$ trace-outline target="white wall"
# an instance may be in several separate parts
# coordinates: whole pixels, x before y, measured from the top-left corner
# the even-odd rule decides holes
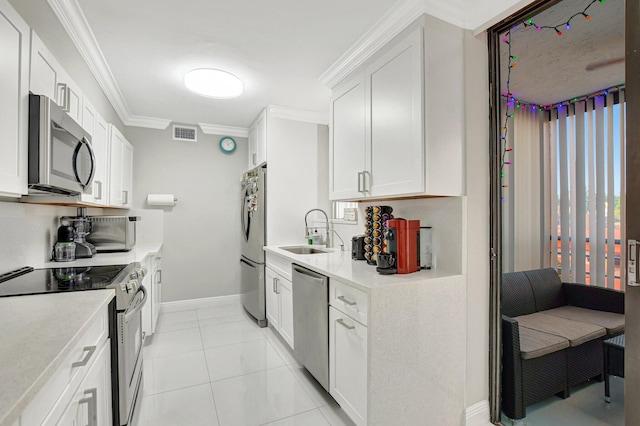
[[[247,165],[247,138],[235,138],[238,147],[232,155],[221,153],[218,144],[220,136],[205,135],[198,129],[197,142],[173,141],[171,125],[167,130],[159,130],[127,127],[125,135],[134,146],[134,208],[147,208],[146,197],[148,193],[173,193],[178,199],[177,206],[165,209],[164,223],[163,272],[163,302],[229,295],[240,293],[240,182]]]

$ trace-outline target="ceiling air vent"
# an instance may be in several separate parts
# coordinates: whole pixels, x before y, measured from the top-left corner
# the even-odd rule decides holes
[[[197,140],[197,127],[178,126],[174,125],[173,128],[173,140],[185,141],[196,142]]]

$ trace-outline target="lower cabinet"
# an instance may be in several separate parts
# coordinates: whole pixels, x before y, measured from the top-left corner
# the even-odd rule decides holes
[[[160,310],[161,298],[161,281],[162,277],[161,260],[161,252],[148,254],[144,259],[144,263],[148,271],[143,281],[143,284],[147,291],[147,300],[142,310],[142,330],[145,335],[149,336],[155,333]]]
[[[367,327],[359,323],[351,317],[330,306],[329,311],[329,348],[330,394],[342,408],[357,425],[367,425]]]
[[[107,307],[102,314],[93,320],[85,334],[56,369],[44,385],[22,412],[17,423],[21,426],[40,425],[56,425],[67,426],[71,425],[112,426],[112,408],[110,344]]]
[[[265,274],[266,312],[267,319],[269,323],[279,333],[292,349],[294,348],[293,319],[293,308],[292,285],[291,280],[267,267]]]

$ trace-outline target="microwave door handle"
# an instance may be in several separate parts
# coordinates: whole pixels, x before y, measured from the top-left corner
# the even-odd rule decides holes
[[[91,146],[87,139],[83,137],[81,141],[76,145],[73,156],[73,169],[75,177],[78,183],[84,188],[90,185],[93,179],[95,172],[96,164],[95,155]],[[80,177],[78,171],[78,158],[80,151],[83,146],[85,145],[89,152],[91,161],[91,168],[89,176],[86,182],[83,182]]]

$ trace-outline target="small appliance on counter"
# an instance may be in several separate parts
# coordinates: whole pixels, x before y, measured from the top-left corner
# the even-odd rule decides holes
[[[76,245],[74,241],[75,239],[75,229],[71,226],[60,226],[57,231],[57,240],[53,250],[53,260],[57,262],[63,262],[74,261],[76,258]]]
[[[390,206],[367,206],[365,209],[365,229],[364,233],[365,237],[364,241],[365,257],[369,265],[377,265],[377,254],[387,252],[384,238],[384,234],[387,228],[387,221],[394,218],[393,213],[393,208]]]
[[[421,269],[420,260],[420,220],[388,219],[386,225],[387,229],[385,231],[384,238],[387,243],[385,253],[378,253],[376,259],[378,267],[375,269],[382,274],[405,274],[415,272]]]
[[[75,231],[74,244],[75,242],[75,258],[92,258],[97,252],[94,245],[86,241],[86,236],[91,233],[91,224],[86,215],[86,208],[82,207],[77,207],[77,216],[64,216],[60,218],[61,227],[72,227]],[[59,237],[60,235],[60,229],[59,231]]]
[[[358,235],[353,237],[352,238],[352,260],[366,260],[365,253],[365,235]]]
[[[138,216],[90,216],[88,219],[91,225],[91,234],[87,236],[87,240],[96,247],[98,253],[115,252],[124,252],[129,251],[136,245],[136,238],[137,224],[142,218]]]

